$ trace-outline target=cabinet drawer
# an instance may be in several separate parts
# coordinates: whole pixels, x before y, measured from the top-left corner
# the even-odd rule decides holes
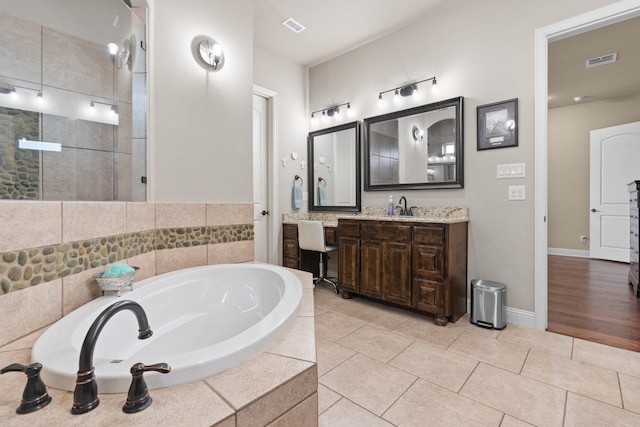
[[[416,243],[437,244],[444,245],[445,241],[446,231],[444,226],[440,225],[430,225],[426,226],[414,226],[414,242]]]
[[[377,223],[373,224],[366,223],[368,224],[362,224],[361,231],[362,240],[394,241],[393,242],[411,242],[411,226],[394,224]]]
[[[442,247],[425,245],[414,245],[413,250],[413,271],[415,276],[443,278],[444,276],[444,252]]]
[[[298,247],[297,240],[296,240],[287,239],[283,240],[283,254],[285,258],[290,258],[296,260],[297,260],[298,256]]]
[[[360,224],[356,222],[339,221],[338,230],[338,235],[341,237],[358,237],[360,234]]]
[[[297,240],[297,225],[287,224],[286,223],[283,227],[283,239],[292,239]]]
[[[337,228],[335,228],[331,227],[331,228],[326,227],[324,228],[325,238],[325,243],[328,245],[337,245],[338,240],[337,239]]]
[[[420,310],[434,314],[449,314],[444,312],[444,283],[437,281],[422,279],[418,279],[414,278],[413,283],[413,302],[412,306]]]

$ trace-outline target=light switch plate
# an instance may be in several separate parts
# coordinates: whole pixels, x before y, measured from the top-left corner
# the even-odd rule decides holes
[[[308,201],[308,199],[309,193],[305,191],[304,193],[303,191],[303,201]]]
[[[513,201],[519,201],[526,200],[525,191],[525,186],[523,185],[521,186],[509,186],[508,189],[508,200]]]
[[[514,178],[522,178],[526,176],[525,163],[515,163],[513,164],[501,164],[497,165],[497,179]]]

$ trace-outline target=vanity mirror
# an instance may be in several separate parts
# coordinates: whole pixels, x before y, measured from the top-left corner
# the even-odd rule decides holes
[[[405,110],[364,119],[363,123],[365,174],[365,191],[400,189],[428,189],[463,188],[463,96]]]
[[[358,121],[309,133],[308,139],[309,177],[309,211],[336,211],[357,212],[361,210],[360,177],[360,125]]]
[[[146,201],[146,109],[145,8],[131,7],[132,2],[127,0],[0,0],[0,133],[0,199],[41,200]]]

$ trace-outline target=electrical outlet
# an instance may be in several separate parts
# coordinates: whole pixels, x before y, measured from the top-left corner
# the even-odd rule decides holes
[[[508,200],[515,201],[521,201],[526,199],[525,194],[525,186],[523,185],[521,186],[509,186],[508,189]]]

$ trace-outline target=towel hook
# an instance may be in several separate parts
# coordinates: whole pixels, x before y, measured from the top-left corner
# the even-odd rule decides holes
[[[294,185],[295,185],[297,180],[300,180],[301,182],[300,186],[302,187],[303,185],[303,180],[299,175],[295,175],[294,180]]]
[[[326,187],[326,180],[325,180],[321,177],[319,177],[318,180],[318,185],[323,184],[323,187]]]

